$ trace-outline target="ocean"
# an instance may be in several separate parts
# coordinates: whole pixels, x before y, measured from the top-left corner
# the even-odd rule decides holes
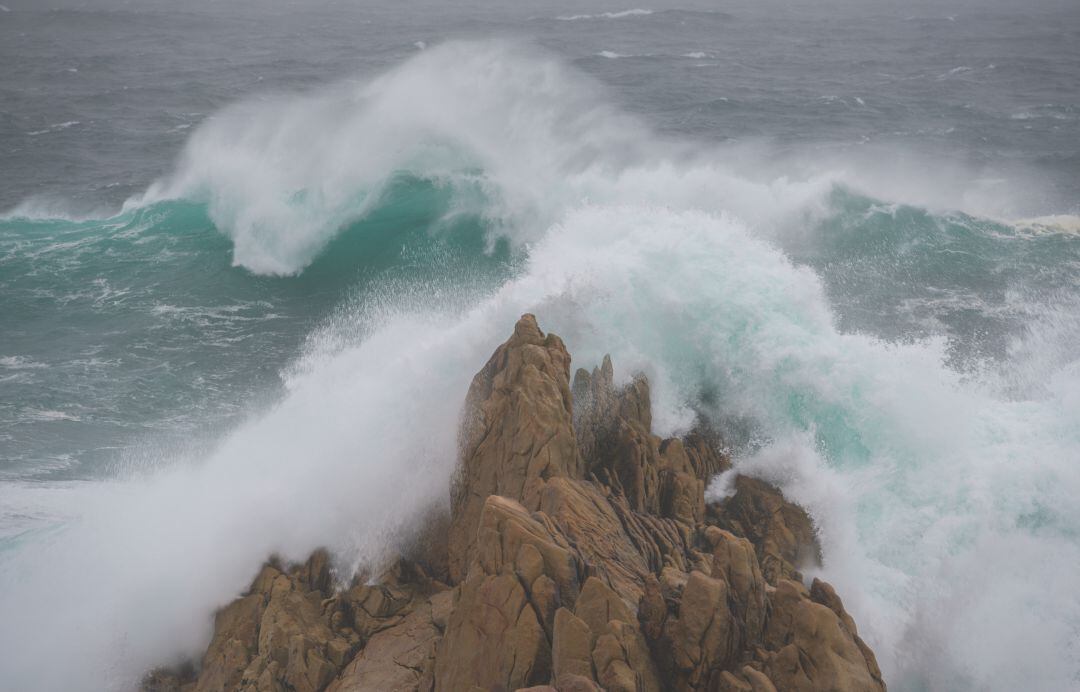
[[[182,660],[206,647],[213,610],[237,595],[271,552],[299,560],[319,545],[331,547],[341,574],[380,561],[447,500],[461,403],[472,377],[524,311],[564,339],[577,367],[591,368],[610,352],[620,381],[643,371],[652,381],[657,432],[677,435],[702,417],[721,430],[739,471],[770,480],[812,513],[824,550],[820,575],[838,588],[893,690],[1066,690],[1080,687],[1080,128],[1080,5],[1073,0],[760,1],[524,2],[1,0],[0,44],[0,689],[129,690],[152,666]]]

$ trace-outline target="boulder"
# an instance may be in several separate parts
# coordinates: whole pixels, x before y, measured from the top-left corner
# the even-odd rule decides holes
[[[802,583],[782,579],[768,597],[771,611],[764,639],[765,650],[761,656],[763,671],[777,688],[796,692],[816,690],[834,690],[838,692],[885,691],[876,662],[870,663],[856,639],[857,635],[850,631],[842,616],[827,605],[815,601]]]
[[[575,597],[579,589],[579,569],[576,557],[565,540],[542,514],[530,515],[521,504],[508,498],[492,495],[484,502],[469,572],[458,588],[442,644],[437,653],[435,673],[435,690],[486,689],[516,689],[545,683],[550,680],[552,665],[551,638],[555,617],[563,597]]]
[[[434,684],[434,664],[436,647],[443,633],[435,621],[431,599],[420,603],[396,624],[375,633],[339,676],[326,688],[327,692],[362,692],[368,690],[390,690],[420,692],[430,692]],[[443,596],[449,597],[451,592],[444,592]]]
[[[198,692],[222,692],[234,690],[265,690],[286,689],[314,692],[325,689],[351,657],[358,644],[356,636],[338,631],[331,624],[335,610],[332,601],[324,598],[330,591],[329,557],[324,551],[316,551],[307,562],[287,572],[273,561],[263,567],[247,594],[220,610],[215,617],[214,636],[205,654],[192,688]]]

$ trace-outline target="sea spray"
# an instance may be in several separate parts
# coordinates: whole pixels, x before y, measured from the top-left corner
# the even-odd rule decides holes
[[[469,245],[479,258],[502,237],[515,261],[463,297],[446,285],[428,294],[414,282],[375,281],[332,313],[285,374],[280,398],[214,442],[213,449],[140,480],[83,482],[37,494],[32,504],[55,518],[47,530],[33,530],[0,556],[0,666],[19,689],[128,686],[152,665],[196,652],[208,636],[211,611],[236,595],[271,551],[296,560],[322,544],[335,551],[341,575],[378,560],[406,536],[427,509],[444,503],[455,460],[457,415],[470,378],[522,312],[535,312],[543,328],[562,335],[578,364],[589,368],[610,352],[623,382],[637,369],[651,376],[659,432],[684,431],[700,412],[722,427],[737,457],[737,469],[777,482],[815,516],[825,552],[821,574],[838,586],[894,689],[1013,689],[1035,679],[1046,689],[1066,689],[1076,680],[1079,607],[1068,581],[1080,562],[1077,391],[1070,271],[1080,251],[1073,233],[1032,235],[1001,224],[893,207],[916,183],[876,200],[860,196],[855,174],[823,164],[809,175],[773,176],[757,158],[723,148],[665,141],[613,106],[590,82],[556,60],[502,42],[435,46],[368,85],[236,106],[195,131],[175,171],[129,205],[126,214],[189,196],[231,240],[236,274],[319,276],[352,231],[366,238],[377,218],[396,179],[450,192],[429,216],[416,242],[436,241],[454,218],[477,218],[489,245]],[[888,269],[899,253],[912,262],[943,262],[935,296],[948,299],[911,314],[946,316],[954,304],[968,317],[982,310],[962,279],[973,246],[981,259],[975,274],[1006,274],[993,304],[1021,324],[995,357],[975,368],[955,368],[955,333],[936,327],[890,335],[880,322],[852,320],[859,304],[849,282],[892,283]],[[871,221],[888,252],[860,254],[860,218]],[[883,292],[863,308],[885,312],[926,295]],[[361,266],[378,248],[362,242],[350,258]],[[1036,248],[1017,272],[1017,247]],[[411,254],[385,255],[406,264]]]

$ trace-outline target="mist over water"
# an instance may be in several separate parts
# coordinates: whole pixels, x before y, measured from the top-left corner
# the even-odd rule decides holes
[[[675,435],[703,414],[723,430],[739,471],[771,480],[812,513],[825,551],[821,575],[838,588],[894,690],[1068,689],[1080,683],[1080,369],[1080,240],[1076,191],[1080,180],[1080,18],[1074,8],[925,4],[914,9],[646,6],[348,8],[339,4],[243,6],[29,8],[6,2],[14,11],[0,15],[0,51],[19,60],[0,85],[9,107],[0,124],[9,175],[0,192],[0,420],[0,686],[16,689],[129,689],[149,667],[199,653],[210,634],[212,610],[239,594],[271,552],[293,560],[328,545],[342,577],[389,554],[447,500],[460,406],[471,378],[524,311],[564,338],[577,366],[591,367],[610,352],[620,379],[642,370],[652,380],[657,432]],[[142,74],[135,66],[157,50],[182,57]],[[264,48],[222,47],[254,25]],[[55,67],[75,84],[31,90]],[[200,51],[228,59],[229,69],[209,66]],[[718,477],[709,494],[720,498],[731,478]]]

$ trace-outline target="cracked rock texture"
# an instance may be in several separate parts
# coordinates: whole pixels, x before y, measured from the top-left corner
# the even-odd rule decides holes
[[[306,563],[288,568],[272,560],[263,567],[247,593],[216,613],[213,639],[199,664],[149,673],[142,686],[149,692],[424,690],[494,690],[659,692],[663,690],[884,692],[885,685],[873,654],[831,585],[816,579],[807,588],[798,569],[821,560],[811,518],[774,488],[756,478],[735,477],[732,497],[707,507],[703,493],[710,478],[731,468],[714,434],[704,427],[680,439],[661,439],[652,433],[649,382],[639,375],[623,388],[615,386],[610,358],[592,371],[577,370],[571,386],[569,355],[559,337],[542,333],[533,315],[525,315],[472,381],[463,412],[460,467],[450,490],[451,516],[429,522],[415,554],[399,559],[378,576],[357,575],[350,587],[334,590],[327,553],[317,550]]]

